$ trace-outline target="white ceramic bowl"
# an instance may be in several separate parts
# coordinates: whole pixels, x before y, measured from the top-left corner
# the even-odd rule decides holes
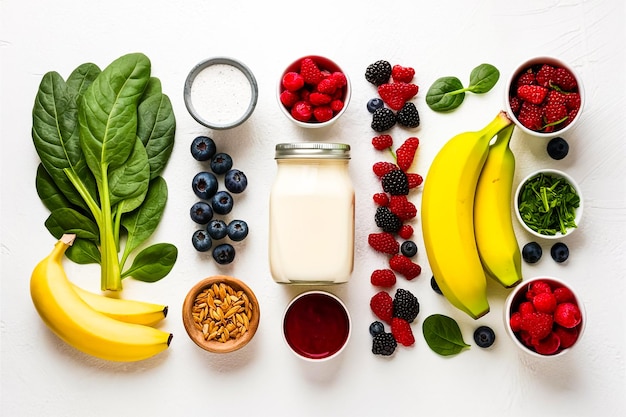
[[[351,98],[351,85],[349,76],[344,72],[340,66],[333,61],[325,57],[314,55],[308,55],[300,58],[291,63],[281,74],[277,83],[276,94],[279,108],[286,118],[290,120],[295,124],[304,128],[321,128],[329,126],[335,123],[346,111]],[[337,72],[341,72],[345,75],[347,83],[343,90],[342,99],[343,103],[343,107],[340,111],[336,112],[330,120],[322,122],[318,122],[312,119],[306,122],[295,119],[288,108],[281,102],[280,95],[285,89],[282,83],[283,78],[287,73],[292,71],[299,72],[301,61],[306,58],[312,58],[322,71]]]
[[[559,357],[564,355],[575,347],[581,340],[586,326],[587,318],[585,308],[582,300],[577,292],[573,289],[571,285],[558,278],[552,277],[535,277],[530,279],[525,280],[513,289],[507,298],[505,303],[504,314],[504,324],[507,334],[520,351],[532,357],[539,358],[550,358]],[[578,333],[576,340],[571,346],[564,348],[559,348],[555,353],[549,354],[542,354],[537,352],[534,348],[530,347],[523,343],[523,337],[519,332],[515,332],[511,326],[511,316],[515,312],[522,301],[526,301],[526,293],[533,283],[539,281],[544,281],[550,284],[553,290],[558,287],[564,287],[570,290],[574,297],[573,302],[578,306],[581,316],[581,321],[575,328]],[[559,326],[555,323],[553,329],[556,330]]]
[[[585,101],[585,96],[584,87],[581,79],[574,69],[570,65],[559,59],[547,56],[540,56],[525,61],[517,66],[508,79],[504,92],[504,103],[506,111],[509,116],[520,130],[532,136],[545,138],[549,138],[562,135],[572,128],[576,124],[580,118],[582,113]],[[577,87],[581,102],[580,107],[576,116],[568,125],[561,129],[549,133],[532,130],[522,125],[517,118],[511,106],[510,100],[511,90],[520,74],[531,68],[537,69],[543,64],[547,64],[552,66],[565,68],[573,75],[577,83]]]
[[[536,237],[547,239],[559,239],[570,235],[579,227],[573,228],[567,228],[565,235],[558,230],[555,235],[542,234],[532,229],[526,224],[521,215],[519,209],[521,195],[526,183],[530,180],[541,174],[548,175],[552,177],[565,179],[573,188],[578,195],[580,200],[579,207],[576,209],[575,220],[576,225],[579,226],[583,215],[583,197],[581,189],[577,182],[569,175],[564,172],[554,169],[542,169],[534,172],[525,177],[519,184],[514,195],[514,206],[516,217],[523,228],[529,233]]]

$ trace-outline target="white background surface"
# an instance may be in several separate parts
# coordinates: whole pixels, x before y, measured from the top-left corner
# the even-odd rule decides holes
[[[625,414],[624,233],[626,222],[623,116],[625,107],[624,2],[620,0],[439,1],[435,2],[396,1],[324,2],[307,3],[240,1],[141,1],[113,0],[102,2],[4,0],[0,2],[1,122],[1,290],[2,416],[126,416],[245,413],[250,415],[353,416],[425,415],[506,416],[616,416]],[[511,144],[517,159],[516,182],[535,168],[554,167],[569,172],[582,185],[586,212],[579,231],[565,239],[572,257],[562,266],[551,261],[548,242],[543,242],[544,258],[534,266],[524,265],[524,276],[554,275],[565,279],[581,292],[588,314],[587,330],[577,349],[558,361],[539,361],[520,356],[504,332],[501,307],[507,292],[490,282],[491,313],[475,323],[429,289],[430,273],[419,230],[419,213],[415,224],[423,274],[411,283],[401,279],[398,285],[417,294],[423,308],[414,327],[416,344],[387,359],[371,355],[369,298],[375,293],[368,274],[386,263],[367,246],[367,234],[375,230],[371,195],[380,189],[370,166],[382,157],[369,145],[373,134],[365,104],[376,92],[363,76],[367,65],[379,59],[415,68],[420,92],[415,101],[421,114],[422,126],[412,131],[396,128],[391,132],[397,144],[412,134],[421,140],[415,171],[424,174],[436,151],[454,134],[483,127],[502,107],[505,79],[522,60],[539,55],[553,55],[571,63],[583,78],[588,99],[581,122],[565,136],[572,148],[565,160],[553,161],[545,154],[545,142],[516,133]],[[38,160],[30,136],[32,104],[42,75],[54,69],[66,78],[77,65],[90,61],[103,68],[120,55],[136,51],[146,53],[172,102],[177,119],[176,145],[164,175],[171,193],[161,226],[150,241],[175,243],[180,257],[170,276],[155,284],[126,281],[124,297],[168,303],[171,311],[163,327],[175,334],[170,350],[150,360],[128,364],[109,363],[83,355],[58,340],[41,322],[30,300],[28,285],[32,268],[55,244],[43,224],[48,214],[36,195],[34,180]],[[303,289],[276,285],[270,277],[267,259],[268,193],[275,171],[273,148],[280,141],[340,141],[353,145],[351,172],[357,192],[356,264],[350,283],[329,289],[348,303],[355,331],[347,349],[337,361],[313,367],[296,360],[281,340],[281,315],[289,299]],[[237,201],[233,215],[248,221],[252,233],[239,249],[235,264],[219,269],[209,256],[196,253],[189,240],[194,228],[187,211],[195,201],[190,185],[193,175],[203,168],[189,154],[189,143],[198,134],[209,134],[248,176],[251,185]],[[243,278],[256,292],[262,307],[261,325],[255,339],[245,349],[223,357],[197,349],[185,333],[179,313],[186,291],[199,279],[219,272]],[[325,131],[305,131],[289,123],[279,111],[274,92],[282,68],[307,53],[325,55],[338,61],[352,80],[353,92],[349,110],[337,124]],[[231,131],[207,131],[189,116],[181,99],[186,74],[197,62],[212,56],[233,56],[249,66],[258,80],[260,95],[256,111],[245,124]],[[428,86],[439,76],[455,75],[466,83],[472,68],[483,62],[493,63],[503,74],[494,89],[484,96],[469,95],[459,109],[449,114],[434,114],[423,102]],[[467,342],[478,324],[492,325],[499,339],[491,350],[473,347],[452,358],[441,358],[428,349],[421,333],[421,320],[436,312],[456,317]],[[70,279],[94,291],[99,288],[99,269],[65,263]],[[531,239],[518,229],[520,245]],[[419,208],[420,191],[410,194]]]

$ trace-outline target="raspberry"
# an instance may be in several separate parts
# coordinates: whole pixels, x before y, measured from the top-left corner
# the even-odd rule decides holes
[[[308,122],[312,118],[313,114],[313,109],[310,103],[306,101],[297,101],[291,109],[291,113],[292,117],[297,120],[303,122]]]
[[[289,91],[296,91],[300,89],[304,86],[304,78],[298,73],[294,71],[286,73],[283,77],[282,84],[285,89]]]
[[[370,280],[372,285],[376,286],[381,287],[389,288],[394,286],[396,282],[396,275],[392,270],[388,269],[379,269],[372,272]]]
[[[559,287],[554,290],[554,295],[558,304],[568,302],[574,302],[575,298],[573,293],[569,288],[563,287]]]
[[[376,355],[388,356],[392,355],[397,347],[397,342],[394,337],[391,333],[381,333],[374,336],[373,340],[372,349],[372,353]]]
[[[548,92],[546,88],[536,85],[523,85],[517,88],[517,97],[526,102],[534,104],[541,104],[546,97]]]
[[[521,106],[520,111],[518,117],[519,122],[524,126],[529,129],[538,131],[542,129],[543,125],[542,118],[543,111],[541,107],[537,105],[527,102],[523,102]]]
[[[549,87],[553,79],[555,70],[553,66],[546,64],[544,64],[538,71],[536,76],[536,80],[538,84],[544,87]]]
[[[536,281],[533,281],[529,286],[525,296],[527,300],[532,301],[534,297],[538,294],[543,293],[551,293],[552,290],[550,286],[547,282],[540,280]]]
[[[536,84],[536,75],[531,71],[527,71],[519,76],[516,82],[516,86],[518,87],[522,85],[531,85]]]
[[[396,123],[396,116],[394,112],[388,108],[383,107],[373,111],[372,118],[371,127],[374,131],[379,132],[383,132],[388,130],[392,128]]]
[[[547,105],[565,105],[565,104],[567,100],[567,96],[566,94],[556,90],[550,90],[547,97]]]
[[[342,100],[338,99],[331,100],[330,107],[333,111],[333,112],[337,113],[342,110],[344,106],[344,102]]]
[[[374,314],[382,321],[390,324],[393,316],[393,300],[391,296],[385,291],[380,291],[373,296],[370,301],[370,307]]]
[[[315,119],[316,120],[321,123],[321,122],[325,122],[333,118],[333,113],[332,109],[328,106],[318,106],[313,109],[313,115]]]
[[[304,58],[301,62],[300,72],[306,84],[317,85],[324,77],[321,71],[313,59],[309,58]]]
[[[376,211],[375,218],[375,224],[385,232],[392,233],[396,233],[402,226],[402,221],[394,214],[390,211],[388,207],[378,207]]]
[[[411,346],[415,343],[415,339],[411,328],[410,323],[403,319],[397,317],[393,317],[391,324],[391,332],[395,340],[400,344],[404,346]]]
[[[555,353],[559,350],[560,344],[560,340],[558,336],[554,332],[550,332],[546,337],[540,340],[536,340],[533,342],[533,346],[536,352],[543,355],[551,355]]]
[[[405,240],[411,238],[413,235],[414,231],[413,227],[409,224],[403,224],[399,231],[397,232],[400,237]]]
[[[347,79],[346,75],[342,72],[336,71],[337,72],[333,72],[330,76],[331,79],[333,79],[337,87],[338,88],[342,88],[346,86],[347,84]]]
[[[409,201],[405,195],[391,195],[388,206],[391,212],[397,216],[400,220],[404,221],[409,220],[417,216],[417,211],[416,207],[413,203]]]
[[[290,109],[295,103],[299,101],[300,97],[297,93],[292,91],[286,90],[285,90],[281,92],[280,96],[280,100],[283,105],[287,108]]]
[[[547,104],[544,109],[544,118],[545,124],[549,124],[551,125],[558,124],[558,122],[563,122],[568,116],[567,108],[561,104]]]
[[[401,170],[397,169],[398,170],[392,170],[383,175],[381,179],[382,186],[384,191],[392,195],[407,195],[409,191],[408,180],[405,173]]]
[[[533,306],[537,312],[546,313],[552,314],[555,310],[557,305],[556,297],[552,293],[548,292],[543,292],[536,295],[532,300]]]
[[[523,317],[527,315],[535,313],[536,311],[532,302],[521,302],[519,306],[518,310],[522,316]]]
[[[397,160],[397,164],[400,169],[407,172],[413,163],[415,155],[419,145],[419,139],[416,137],[410,137],[404,141],[396,151]]]
[[[406,102],[400,110],[396,113],[397,123],[405,127],[410,128],[417,128],[420,124],[420,118],[419,113],[414,103],[410,102]]]
[[[519,98],[515,96],[511,96],[509,99],[509,103],[512,111],[514,114],[518,114],[520,110],[521,106],[521,101]]]
[[[581,105],[581,98],[579,93],[570,93],[565,95],[565,104],[568,110],[579,110]]]
[[[382,192],[383,193],[377,193],[373,195],[373,199],[375,203],[379,206],[387,206],[389,203],[389,197],[386,193]]]
[[[411,280],[418,276],[421,272],[421,267],[417,264],[410,260],[412,259],[400,254],[396,254],[390,259],[389,264],[392,270],[404,276],[407,280]]]
[[[560,341],[560,348],[564,349],[572,346],[577,340],[579,335],[579,331],[577,327],[571,328],[565,328],[561,326],[555,326],[554,333],[559,337]]]
[[[410,67],[404,67],[400,65],[394,65],[391,72],[391,76],[395,82],[401,82],[410,83],[413,79],[415,74],[415,70]]]
[[[393,110],[397,111],[401,109],[407,101],[416,95],[419,89],[417,85],[409,83],[397,82],[392,83],[388,83],[378,86],[378,93],[382,100]]]
[[[380,232],[378,233],[372,233],[368,235],[368,244],[376,251],[392,255],[398,253],[400,245],[399,244],[391,233],[385,232]]]
[[[420,309],[419,300],[409,291],[401,288],[397,289],[393,299],[393,317],[403,319],[409,323],[413,322],[419,313]]]
[[[334,78],[325,78],[318,83],[316,88],[318,92],[331,95],[334,94],[337,89],[337,84]]]
[[[522,314],[522,319],[521,326],[530,336],[534,342],[542,339],[546,337],[551,333],[553,324],[553,318],[551,314],[535,312],[526,315]]]
[[[392,68],[389,62],[384,60],[379,60],[367,66],[365,74],[365,79],[369,82],[377,86],[384,84],[388,82],[391,76]]]
[[[383,150],[389,148],[393,145],[393,141],[391,136],[386,134],[382,134],[384,135],[375,136],[372,140],[372,144],[376,150]]]
[[[516,312],[511,315],[509,322],[510,326],[513,331],[514,332],[518,332],[521,330],[521,326],[522,316],[520,312]]]
[[[313,106],[318,106],[325,105],[330,103],[332,99],[330,95],[318,92],[311,92],[308,99]]]
[[[554,72],[553,83],[559,87],[563,90],[568,91],[574,91],[577,87],[577,83],[575,78],[571,72],[564,68],[558,67],[560,68],[556,68]]]
[[[373,172],[380,178],[384,177],[383,176],[391,171],[400,169],[398,167],[398,166],[390,162],[387,162],[384,161],[380,162],[376,162],[373,166]]]
[[[554,321],[561,326],[567,328],[571,328],[575,327],[580,323],[582,319],[580,310],[576,304],[569,302],[558,304],[554,313]]]
[[[415,188],[423,183],[423,178],[420,174],[414,173],[406,173],[409,186],[409,190]]]

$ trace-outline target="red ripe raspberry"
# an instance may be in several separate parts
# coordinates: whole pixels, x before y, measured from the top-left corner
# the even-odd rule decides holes
[[[314,106],[318,106],[325,105],[330,103],[332,99],[328,94],[324,94],[319,92],[313,92],[309,94],[309,99],[310,103]]]
[[[395,65],[392,67],[392,71],[391,75],[394,82],[401,82],[410,83],[413,79],[415,74],[415,70],[410,67],[404,67],[400,65]]]
[[[517,118],[521,124],[527,128],[532,130],[539,131],[543,128],[543,119],[542,121],[543,110],[540,106],[527,102],[523,102],[521,106],[519,114]]]
[[[565,118],[569,116],[565,105],[555,104],[547,104],[544,109],[544,118],[546,124],[554,124],[560,121],[564,121]]]
[[[321,93],[327,94],[330,95],[334,94],[337,89],[337,85],[335,79],[333,78],[326,78],[322,80],[317,84],[317,90]]]
[[[532,344],[536,352],[543,355],[551,355],[555,353],[559,350],[560,346],[560,340],[558,336],[554,332],[550,332],[546,337],[540,340],[533,340]]]
[[[554,294],[556,298],[558,304],[568,302],[573,302],[575,301],[575,297],[573,293],[569,288],[565,287],[559,287],[554,290]]]
[[[535,74],[531,71],[526,71],[528,72],[525,72],[519,76],[516,82],[516,86],[518,87],[522,85],[532,85],[537,83]]]
[[[283,76],[282,83],[283,87],[287,90],[292,91],[296,91],[300,89],[304,86],[304,78],[298,72],[292,71],[287,73]]]
[[[575,78],[571,72],[564,68],[559,67],[555,69],[553,82],[559,87],[563,90],[568,91],[574,91],[577,87],[577,83]]]
[[[537,73],[536,78],[538,84],[545,87],[549,87],[553,79],[555,70],[556,69],[552,66],[544,63]]]
[[[391,195],[389,202],[389,206],[390,211],[403,221],[409,220],[417,216],[417,211],[416,207],[413,203],[408,200],[406,195]]]
[[[396,165],[390,162],[387,162],[383,161],[381,162],[376,162],[373,166],[373,172],[380,178],[381,178],[390,171],[399,169]]]
[[[569,93],[565,95],[566,101],[565,99],[565,104],[568,110],[579,110],[581,105],[581,98],[579,93]]]
[[[397,254],[399,250],[399,244],[391,233],[385,232],[380,232],[378,233],[372,233],[368,235],[368,244],[376,251],[388,254]]]
[[[540,280],[537,281],[534,281],[530,284],[525,296],[526,300],[532,301],[535,296],[540,293],[552,293],[552,288],[547,282]]]
[[[387,193],[381,192],[382,193],[377,193],[373,195],[373,199],[375,203],[379,206],[387,206],[389,203],[389,197]]]
[[[380,269],[372,272],[371,277],[371,284],[375,286],[380,287],[388,288],[393,287],[396,283],[396,275],[392,270],[388,269]]]
[[[418,276],[421,272],[421,267],[417,264],[411,261],[411,259],[405,256],[400,254],[396,254],[390,259],[389,264],[391,269],[400,274],[404,276],[407,280],[411,280]]]
[[[295,92],[287,90],[284,90],[280,95],[280,100],[283,105],[287,108],[290,109],[300,98],[300,96]]]
[[[391,321],[391,332],[394,337],[398,343],[404,346],[411,346],[415,343],[415,339],[412,330],[408,321],[398,317],[393,317]]]
[[[409,186],[410,190],[419,186],[423,183],[423,178],[420,174],[414,173],[406,173]]]
[[[518,310],[523,318],[525,316],[527,315],[535,313],[536,311],[532,302],[529,301],[520,303]]]
[[[342,88],[346,86],[347,84],[347,78],[344,73],[337,71],[338,72],[333,72],[330,76],[335,82],[337,88]]]
[[[417,85],[409,83],[397,82],[381,84],[378,88],[378,93],[381,99],[388,105],[390,109],[397,111],[401,109],[407,101],[416,95],[419,89]]]
[[[313,85],[317,85],[324,77],[321,71],[315,62],[310,58],[304,58],[301,62],[300,73],[303,78],[305,83]]]
[[[514,114],[518,114],[520,110],[521,106],[521,101],[518,97],[514,96],[512,97],[510,97],[509,102],[511,109]]]
[[[325,122],[331,119],[333,119],[332,118],[334,114],[330,106],[325,105],[323,106],[318,106],[314,108],[313,113],[314,118],[319,122]]]
[[[404,141],[396,151],[397,160],[397,164],[399,168],[406,172],[410,167],[413,163],[414,158],[419,145],[419,139],[416,137],[410,137]]]
[[[526,315],[522,315],[522,319],[521,326],[524,331],[528,332],[534,342],[542,339],[546,337],[551,333],[553,324],[553,318],[551,314],[535,312]]]
[[[565,104],[567,100],[567,96],[566,94],[556,90],[550,90],[547,97],[547,104],[550,105],[565,105]]]
[[[536,295],[532,300],[533,305],[536,311],[539,312],[551,314],[555,311],[557,304],[556,298],[553,293],[547,292],[543,292]]]
[[[391,296],[385,291],[380,291],[373,296],[370,301],[370,307],[374,314],[381,320],[389,324],[391,323],[393,315],[393,300]]]
[[[401,238],[406,240],[410,239],[413,235],[414,231],[413,227],[409,224],[403,224],[399,231],[398,230],[398,234]]]
[[[384,150],[391,147],[393,144],[393,140],[391,136],[387,134],[377,136],[373,137],[372,142],[372,144],[376,150]]]
[[[548,89],[544,87],[536,85],[523,85],[517,88],[517,97],[526,102],[534,104],[541,104],[547,96]]]
[[[342,110],[344,106],[344,102],[342,100],[338,99],[333,99],[330,104],[331,109],[336,113],[337,113]]]
[[[303,122],[308,122],[312,118],[313,114],[313,109],[310,103],[302,100],[295,103],[291,109],[291,113],[292,117],[297,120]]]
[[[571,328],[575,327],[580,323],[582,319],[581,312],[577,305],[570,302],[558,304],[554,313],[554,319],[556,323],[563,327],[567,328]]]
[[[555,326],[554,333],[559,337],[560,341],[560,348],[564,349],[572,346],[577,340],[579,335],[579,331],[577,327],[571,328],[565,328],[561,326]]]
[[[516,332],[520,331],[521,329],[522,314],[519,311],[512,314],[509,321],[510,326],[513,331]]]

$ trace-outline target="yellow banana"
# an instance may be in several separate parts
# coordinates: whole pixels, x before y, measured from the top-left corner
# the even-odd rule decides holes
[[[509,146],[515,125],[510,125],[498,133],[495,143],[490,146],[488,156],[478,181],[474,205],[474,221],[475,235],[478,251],[483,265],[489,276],[497,281],[507,288],[517,285],[522,279],[521,254],[513,227],[511,209],[511,198],[515,167],[515,158]]]
[[[57,242],[49,255],[38,263],[32,274],[30,284],[31,298],[39,314],[48,327],[62,340],[79,350],[93,356],[112,361],[137,361],[151,357],[167,349],[172,339],[171,334],[152,327],[122,322],[114,319],[96,311],[81,299],[66,276],[62,263],[63,255],[76,237],[72,234],[66,234]]]
[[[512,123],[504,112],[500,112],[489,124],[479,131],[462,133],[451,138],[441,149],[435,157],[429,169],[423,186],[421,219],[424,242],[429,263],[436,281],[449,302],[475,319],[487,314],[490,309],[486,293],[486,277],[478,252],[474,235],[473,209],[475,192],[478,179],[486,159],[491,139],[500,131]]]
[[[168,311],[168,307],[164,305],[133,300],[113,298],[91,292],[72,284],[72,286],[82,300],[86,302],[91,308],[105,315],[120,321],[150,326],[154,326],[166,317]]]

